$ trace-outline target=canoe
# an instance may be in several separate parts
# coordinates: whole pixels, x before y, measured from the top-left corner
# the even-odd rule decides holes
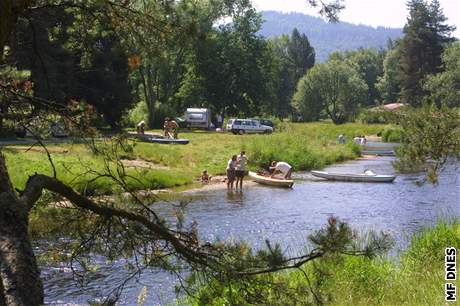
[[[366,155],[371,155],[388,156],[395,156],[395,152],[392,150],[363,150],[362,149],[361,154]]]
[[[128,133],[128,136],[136,138],[142,141],[154,143],[165,144],[180,144],[184,145],[189,143],[189,139],[177,139],[165,138],[164,136],[156,134],[144,134],[132,133]]]
[[[254,181],[261,184],[278,187],[286,187],[290,188],[293,186],[294,182],[293,180],[274,178],[273,178],[257,174],[257,173],[249,171],[249,175],[252,179]]]
[[[149,142],[163,144],[180,144],[184,145],[189,143],[189,140],[187,139],[179,139],[161,138],[149,138],[149,139],[145,141]]]
[[[397,176],[391,175],[364,174],[358,174],[336,173],[331,173],[323,171],[311,171],[311,174],[316,177],[324,178],[330,180],[342,181],[355,182],[393,182],[396,177]]]

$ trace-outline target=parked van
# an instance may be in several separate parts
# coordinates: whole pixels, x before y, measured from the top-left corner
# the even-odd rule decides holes
[[[185,118],[187,126],[187,127],[192,128],[201,128],[208,129],[212,127],[211,118],[211,113],[210,109],[204,108],[187,108]]]
[[[228,123],[227,124],[227,131],[229,131],[233,133],[234,134],[257,133],[270,134],[273,132],[273,128],[269,126],[263,125],[257,120],[251,119],[229,119]]]

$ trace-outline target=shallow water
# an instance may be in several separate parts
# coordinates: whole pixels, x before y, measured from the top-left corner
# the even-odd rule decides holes
[[[264,244],[265,239],[280,243],[288,253],[297,253],[305,244],[308,234],[322,227],[326,222],[328,217],[333,215],[351,224],[353,228],[363,232],[370,230],[382,230],[391,234],[396,242],[394,253],[405,248],[411,236],[424,226],[433,225],[439,217],[445,218],[453,215],[460,216],[460,179],[458,166],[453,165],[448,167],[442,175],[438,187],[427,184],[418,187],[415,183],[421,175],[399,175],[393,183],[357,183],[331,182],[317,179],[306,173],[295,175],[296,183],[293,189],[282,189],[259,186],[244,187],[243,192],[214,191],[197,193],[194,201],[187,206],[186,215],[187,221],[197,220],[199,233],[203,239],[212,241],[217,238],[243,240],[250,242],[256,248]],[[123,261],[109,265],[102,263],[98,274],[92,278],[82,291],[73,283],[70,271],[64,267],[43,267],[47,303],[60,305],[85,304],[90,300],[108,294],[115,284],[126,277],[127,272],[122,270]],[[165,304],[174,301],[174,291],[175,277],[165,273],[151,271],[128,283],[120,301],[120,305],[136,305],[136,299],[143,286],[148,287],[148,297],[145,305]],[[395,173],[390,163],[392,159],[383,157],[369,160],[361,160],[339,164],[326,169],[330,171],[351,172],[361,172],[368,168],[379,174],[388,174]],[[164,213],[168,214],[172,210],[166,206]]]

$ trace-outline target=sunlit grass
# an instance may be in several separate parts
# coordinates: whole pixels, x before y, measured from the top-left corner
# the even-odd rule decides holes
[[[119,152],[124,158],[139,159],[158,165],[150,169],[134,168],[128,169],[128,173],[134,177],[128,181],[133,188],[164,188],[190,184],[206,168],[211,175],[225,174],[226,163],[233,154],[237,154],[242,150],[246,150],[250,167],[254,169],[265,166],[272,160],[283,160],[293,165],[295,171],[315,169],[336,162],[356,158],[358,149],[351,144],[352,136],[360,134],[375,134],[383,129],[384,125],[343,124],[338,126],[328,123],[318,123],[300,124],[285,123],[278,127],[275,133],[271,135],[233,135],[229,133],[220,133],[199,131],[180,133],[180,138],[188,138],[191,142],[187,145],[170,145],[136,142],[131,152]],[[51,146],[51,154],[57,169],[58,178],[81,191],[86,191],[90,194],[118,192],[112,179],[104,178],[86,183],[94,177],[88,170],[103,172],[105,166],[103,158],[94,154],[82,144],[60,144]],[[45,153],[37,151],[25,152],[24,148],[18,149],[17,147],[4,150],[13,185],[22,190],[29,176],[35,173],[52,174],[52,170]],[[341,133],[345,135],[350,142],[346,145],[337,145],[336,138]]]

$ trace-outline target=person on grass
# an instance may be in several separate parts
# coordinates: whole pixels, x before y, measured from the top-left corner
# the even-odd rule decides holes
[[[139,134],[144,134],[145,132],[145,127],[146,125],[144,120],[143,120],[139,122],[136,127],[138,135]]]
[[[164,123],[164,135],[166,138],[177,139],[178,137],[178,130],[179,126],[177,122],[174,120],[168,117],[166,117]]]

